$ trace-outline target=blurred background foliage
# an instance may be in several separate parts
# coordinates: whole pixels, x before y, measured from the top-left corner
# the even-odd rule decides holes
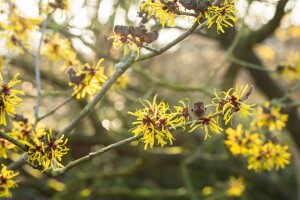
[[[284,111],[290,115],[287,129],[282,132],[285,143],[290,145],[293,156],[291,164],[283,170],[259,173],[247,170],[247,162],[239,157],[233,157],[224,144],[225,134],[214,135],[204,142],[201,129],[194,133],[185,133],[181,130],[174,131],[174,145],[144,150],[142,144],[136,142],[119,147],[74,168],[63,176],[54,178],[25,165],[21,169],[19,188],[13,190],[13,199],[54,199],[181,199],[245,199],[266,200],[299,199],[300,184],[299,159],[300,129],[299,109],[288,109]],[[280,74],[250,68],[240,63],[228,62],[222,64],[228,48],[241,27],[244,20],[240,19],[233,28],[227,28],[225,34],[217,34],[215,30],[203,30],[195,32],[188,38],[165,53],[148,60],[136,63],[124,75],[128,80],[127,88],[110,91],[100,103],[76,128],[69,137],[68,145],[70,152],[64,159],[63,164],[132,135],[128,132],[134,119],[126,113],[141,107],[139,99],[151,99],[155,94],[159,94],[159,100],[165,99],[171,106],[178,105],[178,101],[187,98],[193,103],[200,100],[209,105],[215,87],[219,90],[234,87],[236,83],[254,85],[254,90],[248,102],[262,104],[267,100],[283,97],[294,84]],[[233,53],[235,58],[258,65],[274,71],[280,62],[285,60],[299,49],[300,41],[299,1],[291,0],[267,1],[240,0],[237,14],[241,19],[247,11],[243,33]],[[105,58],[105,66],[115,65],[123,54],[111,47],[112,41],[106,39],[113,34],[113,27],[118,24],[137,25],[140,20],[137,16],[140,0],[73,0],[71,4],[70,13],[57,12],[48,24],[47,31],[51,33],[58,32],[62,37],[69,38],[80,62],[96,63],[99,58]],[[61,63],[42,59],[42,100],[41,115],[49,111],[65,99],[72,92],[68,84],[68,76],[60,71]],[[24,55],[12,56],[10,69],[12,74],[17,71],[21,72],[22,88],[26,94],[20,113],[32,114],[36,95],[34,72],[34,59],[26,53]],[[42,122],[48,126],[58,130],[74,118],[89,100],[82,99],[73,101]],[[190,26],[180,22],[179,18],[176,28],[167,27],[163,29],[152,21],[147,25],[150,30],[159,30],[159,38],[152,46],[160,47],[173,39]],[[225,193],[230,176],[243,177],[246,189],[241,197],[227,197]],[[36,1],[16,1],[15,2],[25,14],[32,15],[36,12],[33,8]],[[297,90],[289,95],[290,101],[300,98],[300,94]],[[251,120],[242,121],[237,117],[233,124],[243,123],[248,124]],[[9,152],[12,159],[17,157],[14,152]],[[33,34],[31,42],[36,43],[36,38]]]

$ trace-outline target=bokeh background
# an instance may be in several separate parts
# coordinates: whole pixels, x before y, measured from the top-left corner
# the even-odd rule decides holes
[[[300,49],[300,1],[294,0],[264,1],[248,0],[239,0],[237,15],[240,19],[233,28],[227,28],[225,34],[217,34],[216,30],[199,30],[182,42],[163,54],[135,64],[123,75],[128,82],[126,88],[109,91],[96,108],[79,124],[69,137],[68,145],[70,152],[64,159],[63,164],[133,135],[129,131],[134,118],[126,112],[141,108],[140,99],[152,99],[156,93],[159,100],[165,99],[171,106],[178,105],[179,100],[189,98],[192,102],[201,101],[210,104],[215,87],[219,90],[226,90],[238,84],[247,84],[255,86],[253,92],[247,101],[251,103],[262,104],[266,101],[282,97],[288,94],[291,102],[300,98],[300,93],[296,88],[291,94],[287,91],[298,83],[279,73],[269,72],[276,69],[280,62],[288,60]],[[300,199],[300,176],[299,153],[297,149],[300,145],[300,130],[299,111],[297,107],[283,110],[289,114],[289,121],[286,129],[281,132],[284,144],[293,144],[293,155],[291,164],[283,170],[270,172],[256,173],[247,169],[246,159],[232,156],[224,144],[225,134],[214,135],[205,141],[203,131],[199,129],[193,133],[180,130],[172,132],[176,140],[173,145],[144,150],[142,143],[135,142],[119,147],[74,168],[61,177],[51,177],[26,165],[20,168],[19,187],[13,190],[13,199],[31,200],[62,199],[191,199],[191,190],[201,199],[244,199],[267,200]],[[112,66],[120,60],[123,53],[111,47],[112,40],[106,40],[112,34],[114,25],[138,25],[141,19],[137,17],[140,1],[136,0],[72,0],[70,12],[56,12],[46,28],[49,33],[58,32],[61,36],[71,40],[72,46],[81,62],[95,63],[100,57],[105,59],[105,66]],[[60,70],[62,63],[50,61],[43,56],[42,63],[42,104],[40,111],[42,116],[65,100],[72,91],[68,84],[68,76]],[[34,74],[34,60],[29,54],[19,55],[12,55],[8,73],[21,72],[22,88],[26,94],[19,112],[32,115],[36,97],[36,90]],[[88,102],[89,98],[81,100],[75,100],[60,109],[42,122],[56,131],[60,130],[73,119]],[[179,18],[175,20],[178,26],[163,28],[152,19],[146,26],[151,30],[159,30],[159,39],[152,45],[159,48],[171,41],[186,30],[194,20]],[[241,197],[227,197],[224,193],[230,176],[243,177],[246,189]],[[255,69],[243,64],[224,60],[235,36],[241,29],[243,22],[245,26],[233,54],[235,58],[260,66],[267,70]],[[25,16],[34,17],[38,15],[37,0],[14,0]],[[30,36],[31,44],[37,45],[40,34],[38,31]],[[235,126],[239,123],[249,124],[250,120],[237,117],[231,126]],[[14,160],[18,159],[18,153],[10,152],[10,157]],[[1,47],[0,52],[4,56],[8,50]],[[9,163],[6,159],[0,162]]]

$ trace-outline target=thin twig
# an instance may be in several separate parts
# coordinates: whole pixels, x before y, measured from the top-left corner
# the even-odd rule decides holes
[[[276,70],[268,69],[267,69],[262,66],[247,62],[240,60],[232,56],[230,58],[229,56],[229,61],[230,61],[239,65],[243,67],[245,67],[258,70],[263,71],[270,72],[274,72],[272,73],[276,72]]]
[[[41,35],[38,46],[37,53],[35,59],[35,74],[37,90],[37,97],[36,104],[34,108],[35,120],[36,118],[35,123],[33,127],[35,127],[37,123],[38,118],[38,114],[41,101],[41,83],[40,66],[41,52],[41,48],[45,31],[46,27],[47,24],[50,18],[51,14],[49,14],[43,22],[41,31]]]
[[[50,172],[55,176],[60,175],[65,173],[69,170],[78,165],[92,159],[94,157],[102,154],[112,149],[114,149],[125,144],[127,144],[133,141],[141,139],[143,136],[143,134],[138,134],[140,135],[130,137],[121,141],[118,142],[110,145],[97,151],[89,153],[89,154],[85,156],[73,161],[68,164],[63,168],[59,170]]]
[[[73,99],[76,94],[74,95],[69,96],[66,100],[52,110],[44,115],[38,118],[37,121],[38,122],[49,116],[53,114],[59,109],[63,106],[65,105]]]
[[[0,138],[2,138],[12,143],[25,152],[27,151],[27,149],[25,145],[26,144],[21,143],[20,141],[16,139],[1,131],[0,132]]]

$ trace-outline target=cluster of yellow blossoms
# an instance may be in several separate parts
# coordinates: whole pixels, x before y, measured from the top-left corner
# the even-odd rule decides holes
[[[67,142],[67,138],[65,140],[63,135],[59,138],[57,139],[53,134],[52,130],[50,129],[48,133],[47,131],[43,137],[39,137],[34,133],[32,134],[33,136],[32,142],[23,141],[28,149],[28,156],[29,154],[28,161],[34,164],[38,163],[36,164],[41,165],[45,172],[49,167],[53,170],[57,170],[59,168],[63,168],[64,166],[60,163],[62,159],[62,156],[66,154],[69,149],[65,146]]]
[[[152,149],[156,138],[158,145],[164,146],[167,142],[164,140],[168,140],[171,145],[172,143],[173,137],[170,131],[172,129],[181,128],[185,129],[188,121],[191,116],[188,105],[181,101],[180,102],[182,105],[174,107],[175,111],[170,109],[168,104],[163,101],[156,103],[157,95],[156,95],[151,103],[147,100],[143,104],[144,108],[129,113],[137,118],[137,121],[133,122],[134,127],[130,131],[136,136],[140,134],[143,134],[141,141],[145,143],[145,150],[149,145]],[[250,115],[253,105],[248,105],[243,102],[251,93],[252,87],[245,86],[240,88],[237,86],[234,91],[233,88],[226,92],[220,92],[224,95],[220,97],[216,94],[212,104],[205,106],[203,102],[198,102],[194,104],[194,108],[192,110],[197,119],[193,121],[189,122],[190,126],[189,132],[193,132],[197,128],[204,129],[205,133],[205,139],[210,136],[209,132],[215,133],[217,134],[223,131],[219,124],[219,116],[223,116],[224,121],[227,123],[232,120],[234,113],[240,112],[242,116]],[[206,107],[214,107],[215,112],[209,112],[209,114],[205,116]]]
[[[205,186],[202,190],[202,194],[205,196],[210,196],[210,199],[219,199],[219,197],[218,193],[226,194],[224,195],[232,198],[241,197],[245,191],[246,187],[245,185],[244,178],[242,177],[238,177],[230,176],[228,181],[224,182],[221,183],[223,184],[219,184],[214,187],[210,186]],[[218,198],[213,198],[215,197],[214,195],[218,196]]]
[[[293,56],[289,57],[289,58],[287,61],[281,62],[277,68],[277,71],[280,72],[287,81],[295,81],[300,80],[300,52],[296,52]]]
[[[19,73],[16,74],[9,83],[4,82],[1,72],[0,74],[0,125],[2,124],[6,126],[6,120],[7,116],[10,120],[16,113],[16,106],[21,106],[22,100],[18,95],[24,95],[23,91],[13,89],[13,87],[18,83],[22,81],[18,80]]]
[[[269,171],[273,169],[278,170],[285,167],[288,163],[289,165],[290,153],[287,151],[288,147],[286,146],[281,146],[275,139],[271,138],[264,137],[256,133],[252,133],[248,130],[243,130],[242,126],[243,125],[239,124],[236,130],[229,127],[226,131],[228,137],[225,143],[228,147],[230,151],[233,155],[241,155],[244,157],[248,158],[248,169],[252,169],[256,171],[268,170]]]
[[[24,49],[30,49],[31,47],[29,44],[28,39],[30,34],[33,30],[38,29],[38,25],[42,22],[41,18],[31,18],[27,16],[26,17],[21,14],[14,3],[11,4],[9,13],[6,13],[8,19],[2,22],[0,20],[0,30],[3,29],[0,33],[0,38],[3,38],[5,42],[5,47],[8,49],[12,50],[14,52],[24,53]]]
[[[6,166],[2,164],[1,166],[2,168],[0,174],[0,198],[2,197],[7,198],[11,197],[11,194],[10,189],[13,188],[17,187],[17,184],[15,180],[13,180],[19,173],[12,170],[8,170]]]
[[[199,23],[206,21],[207,28],[211,28],[214,23],[215,25],[216,23],[218,34],[220,30],[223,34],[225,32],[223,27],[233,27],[233,23],[237,21],[238,18],[234,15],[237,11],[236,6],[238,0],[225,0],[220,2],[215,5],[208,2],[202,2],[197,0],[187,1],[179,1],[168,0],[164,1],[158,0],[145,0],[141,5],[141,11],[144,12],[149,16],[154,16],[161,23],[164,28],[165,23],[169,26],[176,26],[175,20],[176,16],[181,15],[187,15],[196,17]],[[186,9],[191,10],[191,12],[182,14],[181,7]]]

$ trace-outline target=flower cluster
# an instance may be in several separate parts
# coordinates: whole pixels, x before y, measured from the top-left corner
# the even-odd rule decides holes
[[[157,18],[164,28],[165,23],[166,24],[169,26],[174,26],[176,25],[175,20],[176,15],[174,12],[174,10],[178,9],[178,5],[176,1],[167,1],[165,4],[163,3],[159,0],[147,0],[143,2],[140,7],[143,12],[147,13],[147,15],[151,16],[155,16],[155,18]]]
[[[6,116],[10,117],[9,118],[13,117],[16,113],[16,106],[20,106],[22,102],[22,99],[17,95],[24,95],[23,91],[13,89],[13,87],[18,83],[22,81],[18,80],[19,73],[15,74],[11,81],[8,83],[3,82],[2,74],[0,74],[0,124],[2,124],[6,126]]]
[[[35,125],[35,129],[33,130],[34,123],[32,119],[27,118],[21,115],[15,115],[15,116],[12,121],[13,128],[12,128],[10,133],[8,134],[11,136],[16,139],[24,141],[28,141],[31,139],[33,139],[32,132],[35,132],[35,135],[39,138],[40,138],[46,135],[45,126],[41,124],[39,124],[39,123]]]
[[[136,117],[137,117],[137,121],[132,124],[136,126],[130,130],[135,136],[136,136],[142,133],[144,135],[141,139],[145,144],[145,149],[147,149],[148,145],[152,148],[156,139],[159,145],[163,146],[168,142],[164,141],[167,139],[171,145],[172,143],[173,137],[169,130],[170,127],[175,129],[175,125],[174,114],[170,110],[168,104],[163,101],[157,103],[156,100],[157,96],[156,94],[152,102],[152,103],[146,100],[145,99],[145,103],[141,102],[145,108],[139,109],[134,112],[127,112]]]
[[[251,94],[252,90],[252,86],[248,87],[248,85],[244,86],[241,86],[240,89],[237,85],[234,91],[233,87],[226,92],[223,91],[219,93],[222,95],[220,96],[215,92],[216,98],[213,99],[213,104],[216,108],[216,111],[221,111],[223,115],[223,118],[225,122],[225,124],[228,124],[236,113],[239,112],[242,117],[246,117],[247,115],[251,115],[251,111],[255,109],[252,108],[256,105],[255,104],[251,104],[249,105],[244,102],[249,96]]]
[[[27,154],[28,152],[29,158],[28,156],[28,161],[33,164],[37,163],[38,165],[42,166],[44,170],[46,170],[50,167],[53,171],[59,168],[63,168],[64,166],[60,163],[62,159],[62,156],[66,154],[69,149],[65,146],[67,142],[67,139],[64,139],[64,136],[61,136],[61,137],[57,139],[53,134],[52,130],[50,129],[46,134],[44,137],[40,137],[40,138],[35,134],[33,132],[33,137],[32,142],[28,142],[24,141],[24,142],[28,149]]]
[[[214,100],[217,100],[223,103],[221,108],[219,103],[214,103],[205,107],[204,102],[196,102],[191,110],[197,118],[196,120],[190,121],[191,117],[189,106],[189,99],[187,99],[188,104],[181,100],[179,106],[175,106],[175,112],[170,109],[168,104],[163,101],[156,103],[157,95],[153,99],[152,103],[146,100],[143,104],[144,108],[136,110],[135,112],[127,112],[136,117],[138,121],[132,122],[135,127],[130,130],[135,136],[142,134],[142,140],[145,144],[145,150],[149,145],[152,149],[156,138],[159,145],[163,146],[167,143],[165,139],[169,140],[169,143],[172,144],[173,137],[170,131],[172,129],[181,128],[185,130],[187,124],[190,124],[189,128],[189,132],[193,132],[198,128],[203,129],[205,133],[204,139],[210,138],[210,132],[217,134],[221,133],[224,129],[219,126],[219,116],[223,116],[227,123],[232,119],[232,115],[237,112],[244,112],[243,115],[250,114],[251,107],[243,102],[251,94],[252,88],[251,86],[250,89],[246,86],[243,90],[240,91],[238,87],[232,92],[233,88],[226,92],[222,92],[225,96],[221,98],[217,96]],[[216,112],[209,112],[209,114],[205,115],[206,107],[211,107],[215,107]]]
[[[70,80],[70,85],[73,86],[74,91],[73,94],[74,96],[76,93],[76,99],[84,98],[87,93],[90,96],[94,95],[94,94],[100,90],[107,79],[107,77],[104,73],[104,67],[102,66],[101,65],[104,60],[105,59],[99,59],[99,60],[96,65],[92,65],[92,66],[88,63],[78,66],[77,73],[74,68],[70,68],[67,73],[68,73]]]
[[[55,61],[63,61],[64,64],[63,64],[61,69],[64,71],[68,69],[73,66],[76,66],[80,64],[79,60],[76,59],[76,54],[73,50],[70,43],[69,39],[65,38],[66,39],[61,39],[58,33],[53,34],[55,35],[48,35],[44,40],[44,45],[42,49],[42,54],[48,58],[49,59]]]
[[[1,164],[2,168],[0,174],[0,197],[8,198],[12,196],[11,195],[10,189],[13,188],[17,187],[17,184],[15,180],[13,180],[19,173],[12,170],[8,170],[6,165]]]
[[[114,33],[116,34],[108,39],[114,39],[113,43],[113,47],[116,49],[123,49],[124,51],[124,55],[128,54],[130,52],[135,52],[137,53],[136,60],[139,56],[140,48],[143,47],[143,43],[149,44],[156,40],[158,37],[158,32],[154,30],[155,31],[148,31],[146,27],[143,25],[139,25],[138,27],[128,26],[116,25],[114,29]]]
[[[215,5],[209,1],[189,0],[190,1],[182,0],[169,0],[165,1],[157,0],[147,0],[142,3],[140,7],[142,12],[146,13],[148,17],[149,16],[153,16],[159,20],[163,27],[166,23],[169,26],[176,26],[175,19],[176,15],[181,15],[185,16],[187,15],[196,17],[196,19],[199,23],[206,22],[206,27],[211,28],[215,23],[217,28],[218,33],[220,32],[224,33],[224,27],[233,27],[233,23],[239,19],[234,15],[237,11],[236,6],[238,0],[225,0],[220,2]],[[188,10],[192,10],[193,12],[186,13],[181,11],[180,8],[181,6]]]
[[[233,155],[241,155],[248,158],[248,169],[252,169],[258,172],[265,170],[269,171],[274,169],[278,170],[285,167],[291,161],[289,161],[291,154],[287,151],[288,147],[286,146],[281,146],[278,142],[278,141],[272,138],[261,137],[258,133],[250,133],[248,130],[244,131],[241,124],[239,124],[236,129],[229,128],[226,130],[227,138],[224,143],[226,144]]]
[[[225,1],[217,5],[212,5],[207,7],[207,8],[204,12],[204,16],[207,21],[206,25],[209,29],[214,23],[215,25],[216,23],[218,34],[220,30],[224,34],[225,32],[223,27],[233,27],[233,23],[237,21],[238,19],[235,15],[236,11],[237,12],[236,8],[236,4],[238,0],[225,0]]]
[[[279,131],[286,126],[286,123],[288,119],[288,115],[286,114],[282,114],[281,109],[282,109],[281,106],[274,106],[269,103],[271,102],[266,102],[264,106],[258,106],[257,111],[256,117],[254,119],[252,123],[252,125],[256,125],[260,128],[264,127],[268,127],[269,131],[279,130]]]
[[[225,195],[227,196],[236,197],[241,197],[245,190],[245,185],[243,177],[238,177],[238,178],[231,176],[229,180],[226,185]]]
[[[24,48],[30,48],[28,41],[29,34],[35,29],[37,29],[39,24],[41,23],[41,18],[31,18],[27,16],[22,16],[21,12],[20,11],[13,2],[9,13],[7,13],[8,18],[9,19],[4,22],[0,22],[0,29],[4,30],[0,33],[0,38],[2,37],[3,38],[5,42],[5,46],[9,49],[13,51],[17,50],[18,52],[23,53],[24,53]]]
[[[288,81],[300,80],[300,52],[296,52],[298,53],[295,53],[294,57],[290,57],[287,61],[280,63],[278,67],[277,66],[277,71],[282,74],[284,78]]]

